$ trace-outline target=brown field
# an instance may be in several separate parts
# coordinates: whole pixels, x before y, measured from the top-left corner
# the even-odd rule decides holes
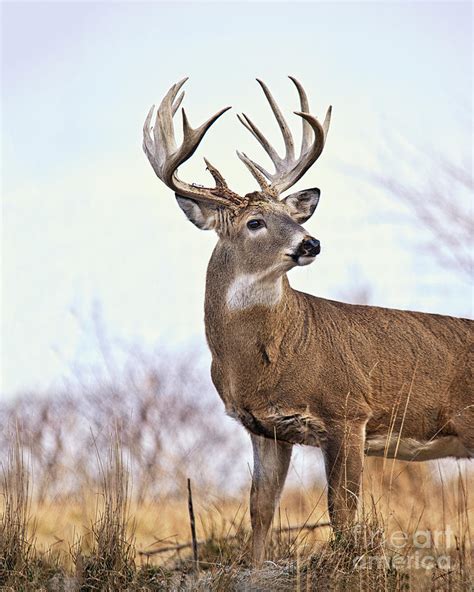
[[[173,367],[165,363],[151,374],[146,363],[138,364],[118,383],[83,384],[49,396],[25,395],[2,409],[2,449],[10,452],[3,457],[0,539],[0,585],[2,590],[220,590],[296,590],[471,590],[474,476],[468,464],[451,461],[411,464],[375,458],[366,461],[357,536],[350,541],[334,540],[327,519],[324,479],[312,470],[321,461],[313,451],[305,452],[303,469],[297,461],[275,518],[266,562],[261,570],[250,570],[248,499],[250,450],[244,430],[224,418],[220,404],[197,367]],[[198,564],[193,560],[186,483],[191,477],[198,549]]]

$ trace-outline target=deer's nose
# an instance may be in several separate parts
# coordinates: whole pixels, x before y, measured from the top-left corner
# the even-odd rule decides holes
[[[319,240],[313,237],[309,237],[303,241],[300,247],[300,255],[314,257],[320,253],[321,249]]]

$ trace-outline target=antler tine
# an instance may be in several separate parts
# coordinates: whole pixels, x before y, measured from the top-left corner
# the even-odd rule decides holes
[[[326,114],[325,119],[322,126],[325,134],[325,138],[326,138],[328,133],[332,114],[332,106],[329,106],[327,111]]]
[[[212,116],[198,128],[193,129],[190,125],[186,114],[184,108],[182,110],[183,136],[183,143],[176,153],[170,160],[169,165],[174,167],[172,172],[174,172],[178,165],[183,163],[193,155],[205,134],[212,125],[220,116],[232,107],[227,107],[222,109]]]
[[[259,142],[265,150],[273,162],[281,160],[278,154],[265,137],[249,118],[243,113],[241,117],[238,113],[237,117],[242,124],[250,131]],[[266,172],[265,174],[268,176]]]
[[[309,113],[309,103],[307,95],[301,83],[290,75],[299,95],[301,110],[294,113],[302,118],[302,135],[301,152],[298,158],[295,159],[293,138],[286,122],[280,110],[268,88],[263,82],[257,79],[263,90],[282,132],[285,144],[286,154],[283,160],[260,131],[246,115],[238,116],[240,121],[253,135],[259,142],[270,157],[275,167],[275,173],[271,174],[258,164],[249,158],[245,154],[237,153],[239,157],[244,163],[259,183],[262,190],[276,196],[295,184],[314,163],[322,152],[330,124],[331,112],[331,106],[327,111],[324,123],[320,124],[316,117]]]
[[[326,134],[323,128],[315,116],[307,113],[297,112],[293,112],[309,123],[314,132],[315,138],[308,151],[303,155],[302,155],[292,171],[289,179],[283,179],[281,182],[281,187],[280,191],[283,191],[295,183],[308,170],[321,154],[324,147]]]
[[[143,149],[147,156],[150,161],[151,156],[153,152],[154,147],[154,143],[150,131],[150,126],[155,107],[155,105],[152,105],[148,113],[144,123],[143,130]]]
[[[150,109],[145,121],[143,131],[143,148],[156,174],[164,183],[178,194],[182,196],[226,206],[237,205],[242,202],[242,198],[230,190],[220,172],[205,161],[216,183],[216,187],[208,188],[186,183],[178,178],[176,169],[193,155],[206,133],[215,121],[231,107],[227,107],[219,111],[197,128],[192,128],[183,108],[182,111],[183,139],[181,145],[177,148],[173,120],[173,118],[180,106],[184,97],[184,91],[177,95],[188,78],[184,78],[171,87],[161,102],[156,112],[155,123],[152,136],[151,129],[154,106]]]
[[[266,169],[262,166],[256,162],[251,159],[244,153],[245,158],[259,171],[268,179],[271,179],[272,175],[266,171]],[[239,154],[241,152],[237,151],[238,155]]]
[[[265,177],[271,178],[271,175],[265,171],[262,167],[249,158],[245,153],[242,153],[237,150],[236,152],[239,158],[247,167],[259,184],[262,190],[269,190],[269,185]]]
[[[216,187],[222,187],[227,188],[228,186],[225,180],[219,171],[205,158],[204,159],[207,169],[213,177],[215,181],[216,185]]]
[[[256,80],[261,86],[266,97],[276,118],[284,139],[286,154],[285,158],[294,158],[294,144],[292,135],[287,123],[282,113],[268,88],[264,82],[258,79]]]
[[[297,89],[299,95],[301,107],[300,112],[310,113],[309,102],[306,93],[300,82],[295,78],[289,75],[289,79],[293,82]],[[303,118],[302,123],[302,134],[301,155],[304,155],[309,146],[311,137],[311,126]]]
[[[184,98],[185,92],[186,91],[182,91],[175,103],[173,105],[172,111],[172,115],[174,116],[179,108]]]
[[[174,133],[173,118],[173,103],[180,89],[184,85],[188,78],[185,78],[180,81],[171,87],[163,99],[157,111],[155,122],[154,131],[155,147],[163,148],[165,154],[170,154],[176,151],[176,145]]]

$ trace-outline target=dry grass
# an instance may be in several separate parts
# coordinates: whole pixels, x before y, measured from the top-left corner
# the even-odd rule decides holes
[[[29,481],[24,461],[23,452],[17,437],[9,451],[9,455],[6,464],[3,468],[2,478],[3,508],[0,524],[0,585],[6,585],[10,579],[21,578],[25,572],[30,560],[32,544],[29,538],[28,527],[29,504],[30,500],[29,493]]]
[[[124,590],[130,587],[135,575],[133,525],[130,518],[129,495],[129,473],[125,465],[117,433],[114,433],[105,464],[97,452],[97,457],[101,475],[101,499],[95,512],[96,518],[93,522],[88,535],[77,542],[73,551],[73,560],[76,570],[76,578],[82,590],[92,591],[107,588],[113,590]]]
[[[288,525],[303,525],[326,520],[325,491],[317,486],[308,491],[290,490],[283,496],[268,548],[269,560],[260,571],[251,571],[249,563],[250,532],[247,507],[240,503],[244,496],[217,500],[207,496],[194,498],[199,541],[199,571],[195,572],[190,548],[148,555],[140,554],[191,540],[184,486],[182,497],[137,503],[131,500],[126,465],[116,439],[102,467],[103,479],[99,495],[81,504],[63,498],[56,506],[53,500],[29,507],[23,460],[16,447],[7,481],[10,502],[3,516],[2,547],[3,585],[15,590],[38,590],[40,585],[52,590],[289,590],[470,590],[471,520],[468,495],[474,484],[472,476],[462,472],[437,483],[424,465],[409,468],[397,462],[391,492],[387,489],[380,471],[382,463],[377,461],[367,468],[358,535],[355,539],[333,541],[330,528],[287,530]],[[396,549],[389,543],[395,531],[405,532],[408,542],[402,549]],[[413,533],[431,534],[434,542],[426,547]],[[30,513],[34,514],[37,525],[34,544]],[[429,569],[419,565],[425,557],[432,558]],[[449,533],[449,540],[437,535],[438,531]],[[18,495],[13,495],[13,486],[18,487]],[[410,488],[418,486],[415,496]],[[440,568],[434,564],[441,559]]]
[[[249,473],[247,463],[249,448],[241,428],[224,423],[213,394],[206,396],[206,385],[189,366],[174,372],[172,379],[164,372],[147,374],[140,369],[119,384],[98,384],[78,393],[70,392],[47,398],[27,397],[0,411],[4,424],[12,427],[1,443],[10,454],[3,459],[0,534],[0,588],[17,591],[170,590],[237,591],[378,590],[471,590],[473,515],[471,493],[474,489],[474,478],[466,463],[404,463],[372,458],[366,461],[358,530],[349,537],[333,540],[331,528],[304,529],[306,525],[327,521],[325,482],[302,480],[286,489],[273,524],[266,562],[260,571],[249,568],[250,523],[248,512]],[[196,571],[190,547],[157,551],[191,541],[186,492],[186,477],[191,475],[199,552],[199,567]]]

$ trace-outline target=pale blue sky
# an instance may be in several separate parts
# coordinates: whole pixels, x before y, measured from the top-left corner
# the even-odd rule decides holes
[[[424,149],[444,152],[456,161],[469,153],[470,134],[463,127],[472,102],[471,7],[469,3],[137,3],[36,3],[3,3],[2,8],[2,192],[3,196],[2,335],[3,394],[53,384],[68,376],[73,365],[101,363],[90,315],[96,302],[113,342],[178,345],[203,340],[203,300],[205,267],[216,238],[191,226],[176,206],[173,195],[155,177],[141,150],[141,127],[147,111],[177,79],[189,75],[185,104],[192,123],[197,124],[226,104],[234,107],[211,131],[192,161],[183,168],[182,176],[196,182],[207,182],[201,156],[206,155],[224,174],[235,191],[253,191],[255,184],[235,155],[236,147],[262,159],[258,145],[235,119],[235,112],[245,111],[279,143],[278,134],[254,77],[266,79],[298,134],[301,125],[291,113],[299,106],[287,74],[298,76],[309,92],[313,112],[322,117],[329,103],[334,105],[334,119],[324,156],[297,186],[320,186],[322,193],[320,207],[307,227],[322,241],[323,253],[317,264],[291,273],[292,285],[322,296],[337,297],[350,289],[356,277],[373,285],[373,304],[461,315],[471,314],[470,285],[435,265],[420,247],[421,232],[404,221],[405,211],[350,171],[368,172],[386,165],[409,181],[421,174],[419,164],[411,162],[403,151],[382,165],[380,153],[392,134]]]

